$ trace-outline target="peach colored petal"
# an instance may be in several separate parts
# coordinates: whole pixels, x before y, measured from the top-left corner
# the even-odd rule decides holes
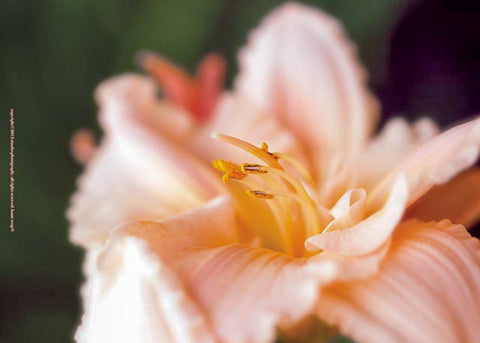
[[[404,173],[407,177],[409,185],[409,199],[408,204],[411,204],[424,194],[434,185],[446,182],[458,173],[474,164],[478,158],[480,143],[480,118],[455,127],[447,131],[427,142],[410,154],[393,170],[379,183],[375,186],[374,190],[370,193],[368,201],[370,208],[377,208],[385,197],[391,184],[399,173]]]
[[[252,104],[249,99],[238,94],[226,93],[222,97],[219,103],[215,114],[210,122],[204,125],[192,139],[189,145],[190,149],[210,163],[214,160],[219,159],[225,159],[239,164],[257,160],[253,156],[238,148],[217,140],[211,139],[211,133],[216,132],[232,136],[241,139],[257,146],[261,146],[262,142],[267,142],[271,151],[286,153],[303,160],[300,146],[296,141],[294,136],[274,119],[271,114]]]
[[[111,250],[120,241],[132,235],[148,243],[149,251],[156,253],[158,259],[176,273],[184,288],[204,311],[215,332],[222,342],[266,342],[275,339],[276,327],[287,328],[295,324],[312,311],[318,298],[320,285],[331,280],[337,270],[330,260],[318,258],[313,263],[305,259],[296,259],[268,249],[253,247],[237,242],[233,208],[228,197],[216,199],[202,207],[159,222],[136,222],[124,224],[118,228],[105,252],[99,258],[100,273],[114,273],[118,274],[115,278],[109,277],[108,289],[115,289],[119,280],[125,279],[123,267],[117,263],[125,258],[108,258]],[[135,274],[129,274],[130,282],[140,282]],[[123,249],[117,249],[118,253],[123,254]],[[95,309],[91,309],[89,313],[95,313]],[[128,292],[123,295],[128,298]],[[92,321],[86,317],[85,321]]]
[[[215,173],[171,143],[166,141],[160,133],[164,129],[162,116],[175,115],[167,109],[153,101],[154,91],[147,79],[134,76],[125,76],[107,82],[101,86],[97,92],[101,114],[101,122],[106,134],[96,154],[79,181],[79,189],[73,197],[67,215],[72,225],[70,235],[72,241],[85,247],[103,244],[112,228],[123,221],[137,219],[159,219],[169,215],[178,213],[202,204],[222,190],[222,186]]]
[[[340,281],[346,281],[362,279],[366,278],[377,273],[380,265],[382,261],[388,252],[391,244],[391,239],[389,238],[386,242],[382,244],[376,249],[366,254],[353,256],[345,255],[340,255],[326,251],[309,258],[309,262],[315,265],[317,259],[323,260],[334,259],[337,271],[335,277],[335,282]]]
[[[408,196],[407,185],[407,181],[403,175],[399,175],[383,208],[373,214],[369,217],[352,226],[341,229],[335,227],[335,231],[327,231],[323,233],[312,236],[305,241],[305,246],[307,250],[312,252],[320,250],[325,250],[332,253],[349,256],[367,254],[377,249],[388,240],[403,214]],[[348,220],[339,224],[349,224]]]
[[[76,332],[75,340],[82,343],[93,342],[186,342],[218,342],[211,328],[202,311],[190,297],[175,274],[155,256],[147,250],[146,243],[132,237],[128,237],[124,239],[112,242],[107,251],[103,253],[103,262],[97,264],[96,268],[88,282],[84,287],[84,293],[88,294],[89,300],[86,305],[81,325]]]
[[[195,123],[189,114],[176,107],[159,100],[157,94],[158,90],[154,81],[147,77],[135,74],[125,74],[110,79],[101,83],[95,91],[95,99],[99,106],[99,120],[103,130],[108,134],[127,134],[132,131],[151,134],[165,137],[177,141],[188,138],[195,127]]]
[[[435,122],[428,118],[422,118],[411,125],[403,118],[398,117],[392,119],[387,122],[381,132],[369,142],[359,161],[358,181],[358,185],[369,190],[378,182],[390,171],[394,169],[407,155],[424,143],[438,135],[440,132],[438,127]]]
[[[365,214],[365,208],[366,192],[362,189],[355,189],[346,192],[339,200],[336,204],[330,211],[334,218],[325,229],[324,232],[341,229],[355,225],[363,219]]]
[[[416,218],[424,221],[437,220],[444,218],[449,218],[452,222],[462,224],[468,227],[473,225],[480,220],[480,168],[474,168],[458,175],[447,183],[442,185],[438,185],[434,187],[411,206],[409,207],[405,216],[407,218]]]
[[[356,188],[355,179],[356,168],[352,168],[352,162],[353,160],[340,152],[339,151],[328,168],[324,172],[325,183],[321,184],[318,190],[319,196],[319,200],[328,208],[332,207],[345,193],[354,188]]]
[[[402,223],[395,232],[392,247],[381,266],[379,272],[373,276],[359,281],[335,283],[325,288],[318,310],[320,317],[332,325],[337,325],[342,333],[359,342],[476,342],[480,341],[480,255],[480,245],[478,240],[470,236],[462,226],[445,221],[438,223],[424,223],[412,220]]]
[[[276,115],[285,125],[293,130],[300,141],[304,144],[312,159],[317,162],[316,168],[327,168],[332,158],[340,151],[346,152],[361,148],[373,131],[377,118],[378,108],[377,103],[366,87],[366,72],[357,61],[355,50],[346,37],[340,25],[337,21],[321,11],[303,5],[290,3],[276,10],[264,19],[258,29],[251,35],[249,43],[241,52],[239,57],[240,74],[235,84],[235,88],[265,110]]]

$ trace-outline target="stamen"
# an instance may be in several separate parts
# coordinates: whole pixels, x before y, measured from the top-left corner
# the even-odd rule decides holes
[[[264,148],[268,149],[268,147],[265,143],[265,147],[262,143],[262,147],[263,148],[259,148],[251,144],[237,138],[230,136],[217,133],[213,133],[212,136],[215,139],[234,145],[251,154],[257,157],[262,160],[269,165],[276,168],[282,168],[280,164],[277,161],[276,155],[268,152],[268,150],[263,149]]]
[[[308,194],[305,190],[302,184],[296,179],[283,170],[269,167],[265,165],[264,170],[268,171],[269,172],[278,176],[289,183],[294,189],[297,192],[308,198],[310,198]]]
[[[293,166],[298,172],[303,179],[312,185],[314,184],[314,181],[312,177],[308,171],[305,167],[300,161],[293,157],[289,155],[280,153],[277,153],[279,159],[284,160]]]
[[[246,173],[242,172],[242,171],[241,167],[231,162],[219,159],[220,160],[215,160],[213,163],[214,168],[224,173],[222,177],[222,181],[225,183],[231,179],[240,180],[246,177],[247,175]]]
[[[274,153],[269,152],[269,148],[267,144],[268,143],[263,142],[260,149],[270,156],[271,157],[276,160],[277,160],[281,157],[278,155],[280,154]]]
[[[267,170],[264,169],[264,166],[257,164],[245,163],[241,165],[241,170],[246,174],[262,174],[267,173]]]
[[[268,193],[264,191],[258,190],[247,190],[246,193],[251,196],[264,199],[272,199],[274,198],[273,194]]]
[[[291,234],[292,236],[291,227],[291,221],[289,215],[289,209],[285,207],[283,203],[278,201],[267,201],[266,203],[272,212],[274,218],[279,228],[282,239],[283,246],[286,253],[293,255],[294,253],[294,249]],[[247,191],[246,193],[251,196],[263,199],[272,199],[265,192],[259,191],[256,192],[252,190],[253,191]],[[235,181],[251,189],[255,188],[254,184],[246,180],[237,180]],[[274,178],[271,178],[271,183],[278,184]]]
[[[307,190],[313,183],[312,178],[305,167],[297,160],[287,155],[269,152],[268,144],[264,143],[258,147],[237,138],[220,134],[214,134],[213,137],[227,143],[234,145],[264,161],[266,165],[251,163],[244,163],[240,166],[228,161],[218,160],[214,162],[214,167],[224,173],[222,178],[224,182],[232,179],[247,187],[247,194],[256,198],[265,199],[278,225],[279,233],[281,232],[284,249],[293,254],[301,254],[303,239],[319,233],[326,223],[330,221],[322,206],[311,197]],[[286,171],[278,161],[283,159],[292,165],[298,172],[300,180],[293,176]],[[250,182],[243,179],[252,174],[259,174],[265,181],[261,188],[257,182]],[[295,204],[289,203],[287,199],[294,200]],[[265,185],[273,190],[264,190]],[[277,199],[278,196],[286,199]],[[296,223],[299,219],[301,223]]]
[[[278,169],[267,166],[263,166],[256,164],[250,164],[246,163],[241,165],[242,171],[246,174],[252,174],[265,173],[269,172],[275,175],[288,182],[294,189],[298,194],[298,198],[302,198],[303,200],[301,204],[309,208],[308,212],[310,215],[314,214],[315,222],[318,223],[323,223],[325,220],[320,220],[315,207],[315,203],[305,189],[301,182],[296,179],[283,170]],[[317,227],[314,231],[318,231]],[[293,194],[292,192],[287,194]]]
[[[276,196],[286,197],[299,203],[306,219],[306,223],[307,238],[320,232],[320,228],[318,225],[318,216],[312,204],[308,202],[308,200],[301,196],[297,194],[286,192],[276,191],[270,190],[266,191],[260,190],[250,190],[246,193],[252,196],[265,199],[272,199]]]

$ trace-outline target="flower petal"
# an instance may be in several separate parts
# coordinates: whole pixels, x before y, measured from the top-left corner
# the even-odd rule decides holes
[[[446,182],[458,173],[474,164],[478,157],[480,145],[480,118],[455,127],[445,132],[424,144],[419,148],[409,155],[392,171],[379,183],[369,195],[368,203],[370,208],[375,208],[379,206],[388,193],[392,183],[399,173],[404,173],[407,177],[409,185],[409,199],[408,204],[411,204],[424,194],[434,185]]]
[[[211,133],[216,132],[238,138],[260,147],[263,142],[268,143],[270,151],[286,153],[301,160],[304,159],[301,153],[301,148],[291,133],[272,118],[271,114],[252,104],[249,99],[243,96],[226,92],[222,97],[217,107],[215,114],[210,122],[204,125],[192,139],[190,143],[189,148],[206,161],[210,163],[214,160],[219,159],[224,159],[239,164],[252,161],[253,156],[238,148],[217,140],[211,139]]]
[[[323,233],[312,236],[305,241],[305,246],[307,250],[312,251],[325,250],[331,253],[349,256],[367,254],[377,249],[388,240],[396,226],[401,219],[403,214],[408,196],[407,186],[407,182],[404,176],[400,175],[397,179],[387,200],[382,209],[355,225],[342,229],[336,228],[335,231],[327,231]],[[348,224],[349,220],[344,223]]]
[[[148,250],[145,243],[132,237],[128,237],[122,240],[114,241],[103,255],[103,263],[99,263],[83,290],[88,299],[81,325],[76,332],[75,338],[77,342],[183,342],[217,342],[213,332],[200,309],[188,294],[174,273]]]
[[[330,211],[334,218],[325,229],[324,232],[347,228],[356,224],[364,218],[366,194],[365,190],[361,189],[352,189],[354,190],[347,191]]]
[[[163,118],[175,114],[155,99],[155,89],[148,79],[135,76],[124,76],[112,80],[100,86],[97,95],[101,110],[101,122],[106,134],[94,157],[79,181],[79,189],[73,197],[71,206],[67,214],[71,224],[71,240],[75,243],[90,248],[105,242],[111,229],[122,222],[135,219],[158,219],[187,210],[203,203],[221,191],[222,187],[216,174],[208,169],[201,163],[181,150],[171,142],[167,142],[163,133],[165,122]],[[176,133],[172,125],[170,135],[179,134],[184,131],[179,120]]]
[[[316,168],[328,168],[332,158],[338,154],[361,148],[374,129],[377,117],[378,105],[366,87],[366,73],[357,61],[354,49],[346,37],[339,23],[325,13],[303,5],[289,3],[276,10],[265,19],[257,30],[253,32],[248,45],[239,55],[241,73],[236,81],[236,89],[267,111],[276,114],[285,125],[293,130],[317,164]]]
[[[164,96],[166,100],[188,111],[197,122],[203,122],[210,119],[223,88],[225,69],[225,61],[221,56],[212,53],[206,56],[199,64],[197,74],[193,77],[189,75],[179,67],[162,56],[149,52],[144,51],[138,54],[137,58],[141,67],[151,74],[159,84]]]
[[[360,160],[358,182],[359,186],[369,190],[400,163],[407,155],[423,144],[436,136],[440,133],[438,126],[431,119],[423,118],[410,125],[405,119],[399,117],[389,120],[385,125],[381,132],[369,142],[367,147]]]
[[[460,174],[446,184],[438,185],[434,187],[411,206],[407,209],[406,218],[416,218],[424,221],[439,220],[446,218],[450,219],[452,222],[462,224],[469,227],[475,224],[480,218],[480,168],[475,168]]]
[[[321,318],[331,324],[339,326],[341,332],[360,342],[478,342],[480,338],[480,299],[478,295],[480,291],[480,245],[478,240],[470,236],[461,225],[453,225],[448,221],[424,223],[414,220],[402,223],[396,230],[390,251],[381,265],[377,274],[366,279],[332,284],[325,289],[318,310]]]
[[[319,258],[311,263],[305,259],[296,259],[268,249],[253,247],[237,242],[233,207],[227,198],[219,198],[202,207],[159,222],[135,222],[122,225],[112,237],[112,241],[106,251],[99,259],[100,273],[110,273],[117,269],[119,275],[113,281],[109,289],[115,289],[117,280],[124,279],[122,266],[117,267],[117,261],[125,258],[107,258],[108,252],[117,240],[121,240],[133,236],[147,242],[150,251],[156,253],[158,259],[176,273],[184,288],[205,312],[215,332],[222,342],[265,342],[274,340],[277,326],[286,330],[312,311],[318,298],[320,285],[331,280],[337,270],[332,261]],[[136,274],[129,277],[136,278]],[[89,313],[96,313],[93,309]]]

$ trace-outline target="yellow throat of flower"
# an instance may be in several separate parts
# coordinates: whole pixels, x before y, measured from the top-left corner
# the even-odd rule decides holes
[[[276,223],[277,231],[280,235],[284,252],[294,256],[303,256],[305,252],[302,244],[305,239],[322,231],[328,221],[328,211],[319,204],[314,198],[313,192],[308,190],[314,190],[312,178],[302,163],[289,155],[269,152],[267,143],[262,143],[261,147],[257,147],[240,139],[222,134],[214,134],[213,137],[219,140],[233,145],[264,161],[265,165],[253,163],[244,163],[240,165],[224,160],[215,160],[212,165],[223,174],[222,179],[225,183],[232,180],[246,187],[246,192],[249,196],[266,200],[269,209]],[[298,176],[294,176],[284,168],[280,161],[286,162]]]

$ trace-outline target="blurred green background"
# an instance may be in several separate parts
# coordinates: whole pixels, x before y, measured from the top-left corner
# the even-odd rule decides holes
[[[81,271],[82,251],[69,243],[67,237],[68,225],[64,214],[81,168],[71,159],[68,141],[77,128],[92,127],[100,137],[92,91],[99,82],[118,73],[138,70],[134,63],[134,56],[139,50],[148,49],[158,51],[191,70],[205,53],[214,50],[223,53],[228,62],[228,84],[236,73],[236,50],[245,43],[248,33],[269,10],[283,2],[275,0],[202,0],[155,1],[151,0],[1,0],[0,5],[1,18],[0,91],[0,159],[1,163],[0,188],[0,220],[0,342],[67,342],[72,340],[74,330],[80,318],[81,303],[78,294],[82,279]],[[381,89],[387,81],[388,38],[407,1],[401,0],[320,0],[304,2],[323,8],[340,19],[359,48],[362,59],[371,73],[373,89]],[[8,113],[11,106],[16,110],[15,233],[9,233]]]

